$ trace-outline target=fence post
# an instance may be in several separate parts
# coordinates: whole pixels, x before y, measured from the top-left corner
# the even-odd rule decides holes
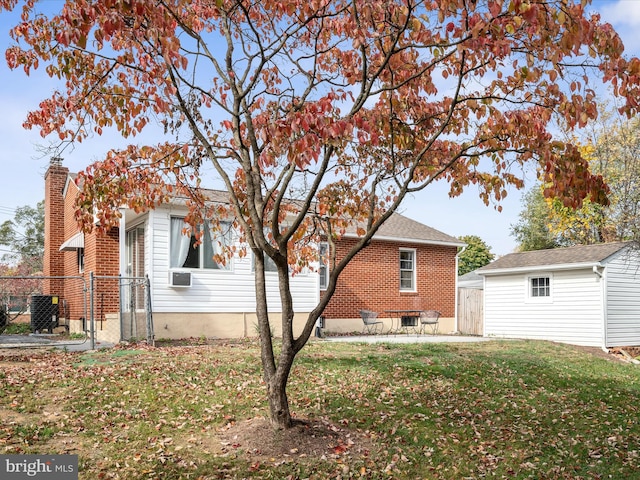
[[[150,287],[150,280],[148,275],[146,275],[144,284],[145,286],[146,317],[147,323],[147,343],[155,347],[155,336],[153,323],[152,312],[151,292]]]
[[[123,279],[121,274],[118,275],[119,301],[119,312],[120,334],[120,342],[125,340],[124,335],[125,329],[124,331],[125,326],[124,311],[125,311],[124,306],[123,291],[124,293],[123,284]]]
[[[89,318],[90,326],[89,324],[90,332],[90,346],[91,350],[95,350],[95,336],[94,313],[94,273],[92,270],[90,273],[90,286],[89,290],[90,298],[90,309]]]

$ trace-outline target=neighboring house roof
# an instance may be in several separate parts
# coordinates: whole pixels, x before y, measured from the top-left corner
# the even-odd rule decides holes
[[[475,272],[477,271],[472,271],[458,277],[458,287],[465,288],[476,288],[483,289],[484,277],[482,276]]]
[[[608,258],[633,244],[635,242],[616,242],[591,245],[585,245],[563,248],[540,250],[508,254],[475,271],[481,275],[490,275],[502,273],[514,273],[518,271],[545,270],[556,270],[580,268],[598,266],[601,262],[605,262]]]

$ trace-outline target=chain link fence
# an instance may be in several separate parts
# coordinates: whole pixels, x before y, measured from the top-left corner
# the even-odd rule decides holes
[[[154,343],[153,322],[149,281],[147,277],[96,276],[90,273],[87,280],[82,276],[51,277],[41,276],[0,276],[0,345],[6,347],[19,347],[52,344],[58,346],[85,344],[92,349],[101,344],[115,344],[121,341],[145,340],[150,344]]]
[[[130,341],[145,340],[150,344],[154,343],[153,319],[152,314],[149,279],[145,277],[99,276],[90,275],[90,289],[91,295],[90,316],[93,320],[94,332],[96,341],[115,343],[122,341]]]

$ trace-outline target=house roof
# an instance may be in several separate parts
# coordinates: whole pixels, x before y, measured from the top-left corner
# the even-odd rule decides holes
[[[458,287],[469,288],[483,288],[484,277],[480,275],[474,271],[472,271],[458,277]]]
[[[398,241],[409,241],[413,243],[420,243],[446,245],[463,247],[465,243],[459,239],[397,213],[394,213],[380,228],[373,238],[377,240]],[[205,193],[211,201],[221,203],[229,203],[229,194],[225,191],[204,189]],[[348,229],[347,236],[353,237],[356,236],[356,227]]]
[[[555,270],[594,266],[603,262],[613,255],[631,245],[634,242],[616,242],[591,245],[583,245],[564,248],[549,249],[532,251],[508,254],[475,271],[482,275],[487,275],[528,270]]]
[[[466,245],[463,241],[416,221],[395,212],[379,229],[374,236],[375,240],[400,241],[405,241],[413,243],[434,244],[461,247]],[[206,189],[202,188],[203,192],[209,200],[215,203],[230,204],[229,193],[223,190]],[[346,236],[351,237],[356,237],[356,227],[354,226],[347,230]],[[176,196],[173,198],[178,199],[186,200],[186,198]]]
[[[377,240],[400,241],[409,241],[413,243],[417,243],[434,244],[456,246],[464,246],[465,243],[454,237],[397,213],[394,213],[379,229],[373,237]]]

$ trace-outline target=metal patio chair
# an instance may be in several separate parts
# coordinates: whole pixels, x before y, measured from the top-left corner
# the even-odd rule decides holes
[[[440,312],[435,310],[427,310],[420,313],[420,335],[424,332],[427,327],[431,327],[431,332],[433,335],[437,334],[439,323]]]
[[[384,322],[377,319],[378,313],[368,310],[360,310],[360,314],[363,321],[363,329],[362,333],[372,334],[376,334],[379,326],[380,332],[382,332]]]

